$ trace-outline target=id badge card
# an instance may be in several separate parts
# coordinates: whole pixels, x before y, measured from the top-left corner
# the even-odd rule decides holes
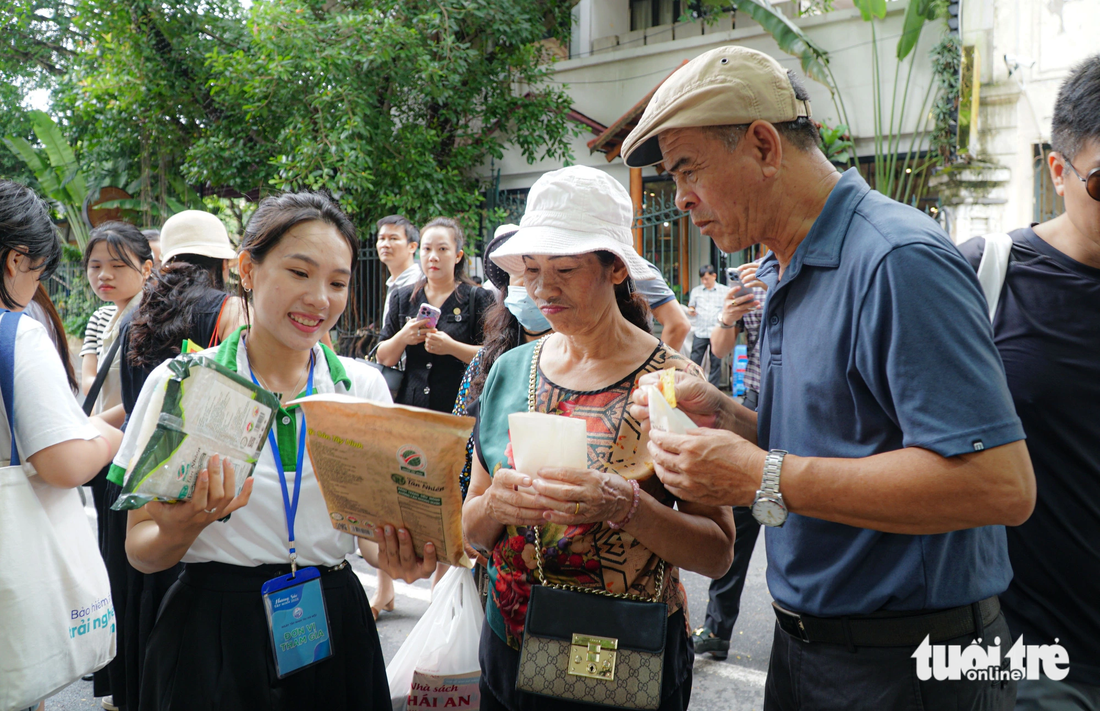
[[[306,567],[298,570],[296,575],[281,576],[264,583],[261,590],[272,644],[277,675],[280,679],[332,656],[333,652],[319,571],[316,567]]]

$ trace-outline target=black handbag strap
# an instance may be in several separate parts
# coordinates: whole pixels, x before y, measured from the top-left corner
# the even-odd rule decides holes
[[[83,405],[83,410],[86,415],[90,415],[95,403],[107,377],[112,363],[121,345],[123,339],[121,336],[121,324],[120,329],[119,337],[114,341],[98,371],[96,378],[86,396]]]

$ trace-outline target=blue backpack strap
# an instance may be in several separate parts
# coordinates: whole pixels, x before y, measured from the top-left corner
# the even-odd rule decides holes
[[[13,403],[14,377],[15,345],[19,319],[23,313],[0,310],[0,394],[2,394],[6,416],[11,436],[11,444],[10,465],[17,466],[20,462],[15,437]]]

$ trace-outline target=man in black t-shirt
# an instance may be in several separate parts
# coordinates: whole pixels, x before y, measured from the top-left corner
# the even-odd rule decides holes
[[[1012,232],[1012,254],[993,326],[1017,412],[1023,424],[1037,482],[1037,505],[1028,522],[1007,531],[1014,579],[1000,600],[1012,633],[1028,645],[1061,644],[1069,655],[1069,675],[1059,682],[1046,677],[1019,682],[1016,711],[1100,710],[1100,58],[1098,54],[1077,67],[1059,90],[1052,123],[1052,145],[1049,166],[1057,192],[1065,198],[1065,213],[1047,222]],[[976,265],[986,241],[979,237],[959,247]]]

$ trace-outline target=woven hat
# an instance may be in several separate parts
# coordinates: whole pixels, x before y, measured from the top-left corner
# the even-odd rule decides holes
[[[161,229],[162,263],[166,263],[175,256],[182,254],[194,254],[219,259],[236,259],[237,253],[229,241],[227,230],[219,218],[209,213],[198,210],[186,210],[172,215],[164,224]]]
[[[621,152],[624,162],[631,167],[643,167],[661,162],[662,155],[658,142],[658,133],[669,129],[727,125],[745,125],[757,120],[781,123],[812,116],[809,101],[797,99],[791,74],[773,58],[761,52],[738,46],[728,46],[711,50],[693,59],[674,73],[657,89],[637,125],[623,142]]]
[[[489,253],[490,259],[510,274],[519,275],[524,272],[523,255],[547,255],[560,256],[584,254],[599,251],[608,251],[620,257],[635,280],[652,279],[652,273],[634,249],[631,227],[634,220],[633,204],[625,188],[616,180],[600,170],[584,166],[572,166],[546,173],[538,179],[529,191],[526,206],[518,231],[504,244]]]

